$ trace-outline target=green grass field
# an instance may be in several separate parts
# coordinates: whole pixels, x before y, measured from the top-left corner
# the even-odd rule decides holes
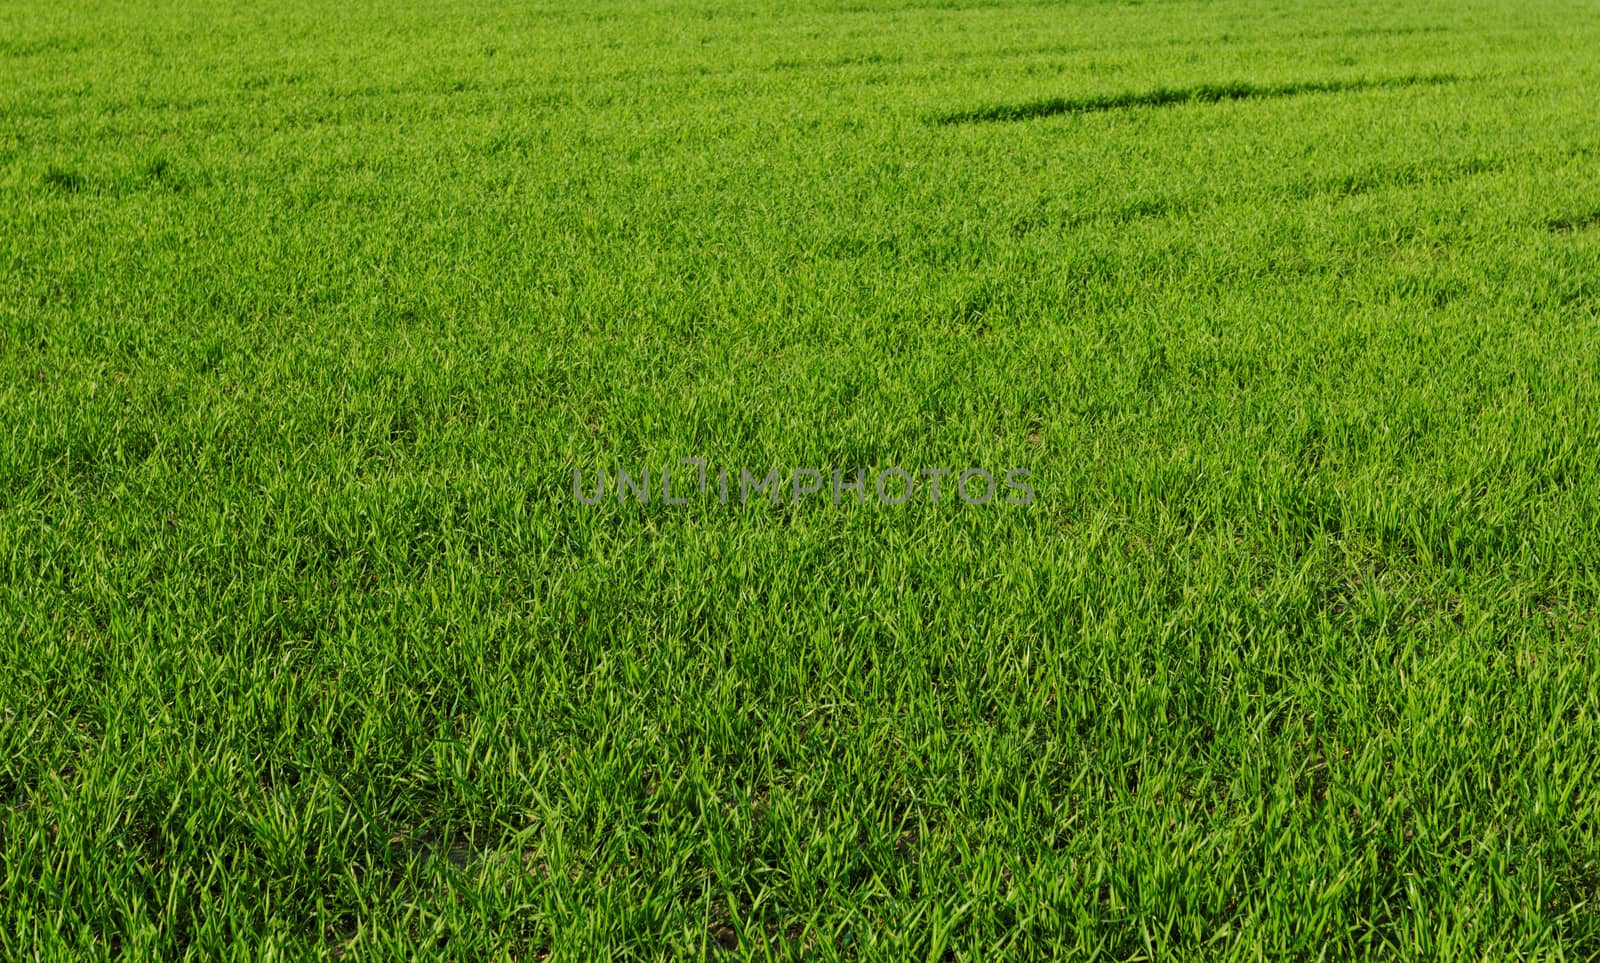
[[[1593,0],[1181,1],[649,0],[227,4],[0,0],[0,959],[403,960],[1597,959],[1600,940],[1600,10]],[[668,471],[690,457],[735,472],[1026,471],[1029,503],[863,497],[588,499],[601,471]]]

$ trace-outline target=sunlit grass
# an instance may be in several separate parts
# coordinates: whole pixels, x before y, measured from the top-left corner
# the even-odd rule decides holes
[[[0,959],[198,959],[1409,959],[1594,958],[1600,951],[1599,673],[1600,226],[1600,14],[1581,2],[736,3],[202,5],[0,4]],[[677,466],[684,457],[749,471],[1025,468],[1038,496],[1028,505],[850,499],[578,502],[572,475]]]

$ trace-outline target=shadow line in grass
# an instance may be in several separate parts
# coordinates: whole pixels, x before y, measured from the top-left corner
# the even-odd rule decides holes
[[[1353,197],[1369,195],[1390,188],[1403,188],[1446,184],[1480,175],[1497,173],[1506,170],[1509,162],[1503,158],[1480,157],[1461,160],[1410,161],[1397,164],[1374,165],[1365,169],[1294,183],[1285,188],[1284,194],[1299,199],[1322,197]]]
[[[1162,87],[1147,91],[1077,97],[1060,97],[1018,103],[994,105],[936,115],[932,120],[939,125],[1023,121],[1065,114],[1080,114],[1188,104],[1209,104],[1233,101],[1282,98],[1310,95],[1454,83],[1459,78],[1449,74],[1426,74],[1376,79],[1259,84],[1247,82],[1196,85],[1184,87]]]
[[[1552,234],[1565,235],[1600,230],[1600,209],[1591,213],[1554,219],[1547,222],[1546,227]]]

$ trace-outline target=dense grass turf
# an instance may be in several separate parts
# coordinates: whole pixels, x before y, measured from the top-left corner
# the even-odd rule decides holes
[[[1117,3],[672,0],[575,3],[4,3],[0,14],[0,958],[689,959],[1591,958],[1600,953],[1600,536],[1600,11],[1588,0]],[[734,469],[1027,468],[1034,503],[577,503],[572,473],[667,467],[691,455]]]

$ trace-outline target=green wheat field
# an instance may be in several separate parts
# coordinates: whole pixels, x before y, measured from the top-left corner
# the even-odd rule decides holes
[[[1600,952],[1600,10],[1596,0],[476,0],[200,4],[191,0],[0,0],[0,960],[1593,960]],[[976,468],[1001,481],[993,500],[950,497],[955,479]],[[778,481],[748,500],[736,490],[743,471]],[[648,500],[615,484],[649,472]],[[1002,498],[1013,470],[1033,497]],[[885,476],[913,489],[879,499]]]

